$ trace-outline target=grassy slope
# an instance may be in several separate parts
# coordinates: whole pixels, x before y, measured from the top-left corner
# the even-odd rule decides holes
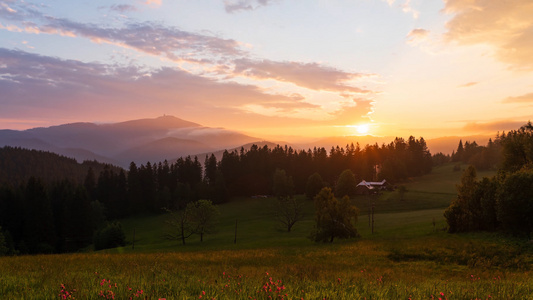
[[[399,201],[396,192],[386,193],[375,199],[375,234],[371,234],[366,213],[370,199],[361,197],[352,200],[362,209],[357,227],[363,238],[355,240],[336,241],[332,244],[315,244],[306,238],[313,225],[313,203],[305,202],[306,216],[290,234],[279,228],[269,207],[272,199],[239,199],[221,206],[221,218],[218,232],[207,236],[202,244],[196,236],[189,239],[186,246],[163,239],[165,215],[122,220],[130,243],[127,247],[94,253],[85,254],[0,258],[0,295],[28,299],[56,298],[62,283],[79,298],[97,298],[98,293],[112,291],[117,298],[136,298],[137,292],[142,289],[148,298],[187,299],[210,298],[223,299],[274,298],[281,294],[262,290],[263,285],[284,285],[285,299],[361,299],[365,297],[372,299],[428,299],[433,296],[451,299],[513,299],[526,299],[533,294],[533,277],[530,272],[533,256],[530,244],[519,243],[495,234],[477,233],[451,236],[440,229],[446,226],[442,214],[452,198],[461,173],[452,171],[452,165],[434,169],[432,174],[414,180],[406,184],[408,191],[404,201]],[[131,240],[134,227],[136,231],[135,251],[131,249]],[[236,218],[238,222],[238,242],[233,244]],[[102,279],[111,280],[111,284],[101,285]]]
[[[275,200],[270,198],[262,199],[254,199],[242,198],[220,206],[221,218],[217,233],[206,236],[203,243],[199,243],[199,238],[194,236],[188,239],[185,248],[176,241],[169,241],[164,238],[165,233],[168,229],[165,225],[166,215],[131,218],[122,221],[128,240],[128,244],[132,244],[134,228],[136,233],[135,252],[144,251],[190,251],[202,249],[245,249],[284,246],[299,246],[314,245],[307,238],[314,225],[314,205],[312,201],[301,199],[304,203],[305,215],[304,219],[295,225],[293,232],[288,233],[280,227],[275,218],[273,207]],[[400,201],[397,192],[386,192],[378,197],[366,196],[359,196],[351,201],[361,210],[357,227],[364,239],[371,239],[404,236],[415,236],[433,231],[433,220],[435,219],[437,229],[445,227],[443,212],[455,195],[455,186],[460,180],[461,172],[453,172],[451,164],[435,168],[431,174],[411,180],[405,184],[407,191],[403,201]],[[375,233],[372,237],[368,222],[368,215],[372,201],[375,208],[374,225]],[[237,245],[233,244],[236,219],[237,221]],[[118,250],[124,252],[131,252],[131,246]],[[489,176],[491,172],[485,172],[481,176]]]

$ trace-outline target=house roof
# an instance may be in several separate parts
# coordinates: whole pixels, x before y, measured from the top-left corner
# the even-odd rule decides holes
[[[356,186],[364,186],[368,188],[369,189],[374,189],[374,187],[381,187],[386,184],[386,180],[382,180],[381,182],[371,182],[363,180]]]

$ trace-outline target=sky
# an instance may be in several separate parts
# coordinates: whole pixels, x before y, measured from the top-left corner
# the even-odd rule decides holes
[[[133,0],[129,1],[101,0],[84,1],[64,0],[33,1],[0,0],[0,129],[24,129],[78,122],[108,123],[170,115],[207,126],[239,131],[256,137],[285,139],[364,135],[436,138],[443,136],[487,135],[518,128],[533,117],[533,0]]]

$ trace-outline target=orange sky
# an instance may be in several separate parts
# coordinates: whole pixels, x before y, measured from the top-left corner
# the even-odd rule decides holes
[[[0,3],[0,129],[21,129],[82,121],[103,123],[170,115],[212,127],[222,127],[262,138],[282,140],[365,134],[384,136],[423,136],[427,138],[456,135],[491,134],[517,128],[533,117],[533,2],[526,0],[372,0],[360,1],[212,0],[201,4],[194,1],[138,1],[127,4],[111,1],[88,3],[61,1],[34,2],[9,0]]]

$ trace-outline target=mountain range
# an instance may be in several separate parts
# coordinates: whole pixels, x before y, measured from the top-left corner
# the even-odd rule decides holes
[[[153,119],[142,119],[110,124],[74,123],[42,128],[34,128],[22,131],[12,130],[0,130],[0,146],[9,146],[48,151],[75,158],[79,161],[88,160],[95,160],[126,167],[133,161],[138,164],[142,163],[176,159],[183,156],[205,153],[227,148],[232,148],[255,141],[260,139],[236,132],[219,128],[211,128],[170,116],[163,116]]]
[[[368,144],[381,143],[390,143],[395,137],[353,136],[318,139],[307,144],[291,144],[284,142],[264,141],[260,138],[221,128],[212,128],[171,116],[166,115],[157,118],[133,120],[124,122],[108,124],[82,123],[74,123],[55,126],[34,128],[20,131],[5,129],[0,131],[0,147],[9,146],[47,151],[74,158],[80,162],[86,160],[95,160],[120,166],[127,167],[132,161],[138,164],[149,162],[173,161],[180,157],[191,155],[198,155],[201,161],[206,154],[215,153],[219,159],[224,149],[249,149],[253,142],[261,146],[268,145],[270,149],[275,144],[291,146],[295,149],[306,149],[316,147],[325,147],[328,151],[333,146],[339,145],[344,148],[347,144],[359,142],[361,148]],[[488,140],[489,136],[473,136],[471,137],[449,137],[426,140],[429,148],[432,153],[442,152],[447,154],[455,150],[460,139],[464,141],[474,141],[483,146]]]

